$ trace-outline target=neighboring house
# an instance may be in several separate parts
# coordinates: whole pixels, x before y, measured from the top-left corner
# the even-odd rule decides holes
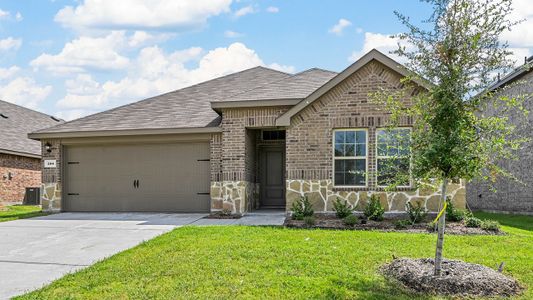
[[[438,209],[439,194],[431,186],[415,191],[410,183],[394,192],[387,192],[379,185],[376,170],[382,161],[390,159],[392,154],[377,150],[377,142],[387,141],[385,128],[389,114],[370,101],[368,93],[380,87],[394,88],[401,86],[400,80],[408,74],[404,67],[378,51],[372,50],[341,73],[312,69],[293,75],[261,67],[257,67],[218,78],[189,87],[32,133],[30,137],[43,142],[43,160],[56,166],[43,170],[43,209],[51,211],[157,211],[204,212],[226,210],[236,213],[244,213],[261,208],[281,208],[289,210],[294,200],[307,195],[317,211],[332,211],[332,203],[336,198],[345,199],[358,210],[362,209],[371,193],[377,193],[385,209],[390,212],[404,211],[406,201],[419,201],[432,212]],[[451,183],[448,191],[458,207],[464,207],[465,190],[462,183]],[[412,120],[405,117],[400,125],[408,129]]]
[[[41,143],[28,138],[28,133],[44,128],[57,125],[60,120],[39,112],[35,111],[0,100],[0,203],[11,202],[23,202],[26,187],[41,187]]]
[[[517,152],[518,160],[510,160],[503,162],[503,166],[511,172],[518,180],[508,179],[500,179],[495,182],[492,187],[486,182],[473,182],[468,184],[467,203],[472,210],[533,214],[533,144],[529,142]],[[491,86],[488,90],[496,92],[496,95],[529,95],[525,102],[525,107],[531,113],[526,117],[519,114],[512,114],[510,121],[517,125],[517,133],[524,137],[533,138],[533,96],[533,56],[528,59],[524,65],[516,69]],[[499,112],[494,106],[489,106],[484,113],[490,115]]]

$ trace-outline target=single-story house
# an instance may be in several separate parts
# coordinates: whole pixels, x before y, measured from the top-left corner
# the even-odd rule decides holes
[[[439,193],[431,186],[415,190],[410,181],[393,192],[385,191],[375,173],[381,161],[390,158],[390,153],[377,150],[377,141],[386,141],[388,113],[369,100],[369,93],[381,86],[392,88],[401,86],[400,80],[409,73],[403,66],[376,50],[372,50],[340,73],[314,68],[293,75],[262,67],[249,69],[32,133],[30,137],[43,143],[43,209],[51,211],[135,211],[204,212],[224,210],[240,214],[263,208],[277,208],[289,210],[294,200],[307,195],[317,212],[332,211],[332,203],[337,198],[344,199],[360,211],[371,193],[378,193],[385,210],[391,212],[404,211],[407,201],[420,201],[430,212],[438,209]],[[450,184],[449,195],[458,207],[464,207],[465,190],[463,181]],[[411,125],[412,120],[406,117],[400,125],[405,129]]]
[[[492,187],[486,182],[475,181],[468,184],[467,202],[469,207],[473,210],[477,210],[493,212],[502,212],[526,214],[533,214],[533,143],[528,142],[516,153],[519,159],[503,161],[503,166],[513,174],[517,180],[505,178],[498,179]],[[517,132],[520,136],[533,138],[532,130],[533,126],[533,96],[533,55],[524,61],[525,63],[508,74],[503,76],[487,90],[495,92],[496,97],[503,95],[529,95],[529,98],[525,99],[525,108],[531,113],[526,117],[516,114],[512,114],[510,120],[513,124],[517,125]],[[492,115],[499,112],[495,106],[489,106],[485,109],[484,113],[488,115]]]
[[[25,195],[25,189],[31,187],[39,188],[41,185],[41,143],[28,138],[27,134],[39,129],[59,124],[61,120],[45,114],[16,105],[5,101],[0,100],[0,203],[5,203],[22,202]]]

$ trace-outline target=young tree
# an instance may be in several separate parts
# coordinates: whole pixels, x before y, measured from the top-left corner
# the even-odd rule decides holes
[[[404,87],[400,89],[383,89],[374,94],[374,99],[382,103],[391,114],[390,120],[391,128],[400,117],[411,116],[414,120],[411,141],[411,175],[418,183],[436,179],[441,185],[441,209],[446,201],[446,188],[450,180],[459,178],[467,180],[478,179],[494,179],[499,176],[512,176],[497,162],[514,157],[514,151],[520,148],[527,139],[512,134],[517,126],[508,120],[511,113],[528,114],[523,105],[525,95],[513,97],[500,96],[486,90],[494,80],[496,74],[512,69],[514,62],[510,60],[511,52],[507,50],[507,44],[500,41],[500,35],[518,22],[508,20],[512,0],[421,0],[433,6],[433,14],[420,26],[416,25],[405,15],[395,12],[401,23],[407,27],[407,32],[396,36],[400,39],[399,48],[393,52],[407,60],[407,66],[414,74],[404,80]],[[435,275],[440,275],[444,237],[445,219],[444,213],[438,220],[438,234],[435,259]],[[497,114],[484,115],[483,110],[488,104],[497,107]],[[414,82],[428,82],[428,88],[422,92],[415,86]]]

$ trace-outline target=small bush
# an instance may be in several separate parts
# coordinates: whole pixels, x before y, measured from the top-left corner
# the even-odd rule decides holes
[[[499,222],[492,220],[482,220],[481,223],[480,228],[484,230],[497,232],[500,231],[500,226]]]
[[[362,216],[359,216],[360,223],[363,224],[367,224],[368,218],[364,215],[360,215]]]
[[[349,215],[343,219],[344,224],[347,226],[354,226],[358,223],[358,219],[355,215],[351,214]]]
[[[419,223],[424,220],[427,215],[425,208],[423,208],[419,202],[417,202],[415,207],[411,202],[407,202],[409,203],[406,203],[406,209],[409,219],[410,220],[412,224],[417,223]]]
[[[456,209],[452,202],[451,202],[450,198],[447,198],[446,203],[447,201],[446,214],[446,221],[455,222],[459,222],[463,220],[465,216],[465,214],[463,211]]]
[[[479,228],[481,225],[482,221],[478,218],[471,216],[467,216],[469,217],[465,217],[464,221],[466,227]]]
[[[305,196],[294,202],[293,203],[291,208],[292,214],[292,218],[296,220],[303,220],[305,217],[314,215],[314,211],[310,202],[306,196]]]
[[[227,208],[225,208],[220,211],[220,215],[225,216],[230,216],[232,214],[232,210]]]
[[[407,229],[409,225],[411,225],[412,224],[410,220],[398,220],[394,222],[394,225],[395,229]]]
[[[352,210],[349,205],[347,201],[342,201],[341,199],[337,198],[333,203],[333,209],[335,210],[337,218],[343,219],[347,217],[352,214]]]
[[[369,201],[366,206],[364,210],[364,214],[368,219],[376,221],[382,221],[383,219],[384,210],[381,204],[377,195],[376,194],[372,194]]]
[[[426,229],[429,232],[435,232],[437,231],[437,227],[435,222],[432,221],[428,223],[427,222]]]
[[[313,226],[315,225],[315,221],[316,221],[314,216],[305,216],[303,219],[305,225],[309,226]]]

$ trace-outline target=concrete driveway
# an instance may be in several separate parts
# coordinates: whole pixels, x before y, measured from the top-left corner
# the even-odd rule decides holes
[[[90,265],[104,258],[134,246],[144,241],[171,230],[176,227],[191,224],[201,219],[206,214],[168,214],[146,213],[63,213],[43,217],[21,220],[0,223],[0,299],[5,299],[40,287],[68,273]]]

